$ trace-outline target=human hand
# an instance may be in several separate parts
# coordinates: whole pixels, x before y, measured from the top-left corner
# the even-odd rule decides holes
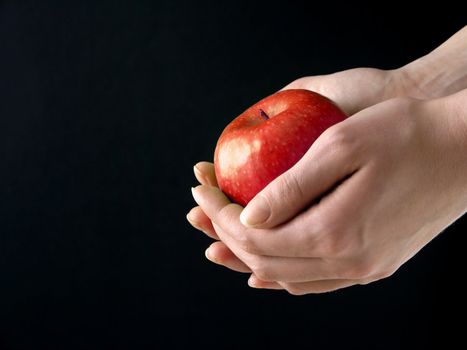
[[[467,186],[464,175],[467,167],[467,155],[462,151],[467,146],[465,113],[456,101],[465,101],[466,92],[443,99],[424,102],[407,99],[397,99],[385,102],[365,110],[327,130],[312,146],[305,156],[293,167],[270,184],[242,211],[241,207],[232,203],[215,187],[199,185],[193,192],[196,201],[211,220],[213,228],[222,241],[208,255],[212,258],[217,250],[231,254],[225,261],[220,253],[213,260],[240,271],[253,273],[249,281],[250,285],[262,288],[285,289],[294,294],[301,294],[328,291],[355,284],[364,284],[390,275],[441,231],[465,212],[467,205]],[[262,199],[271,210],[264,223],[253,225],[254,209]]]
[[[302,78],[290,84],[286,88],[307,88],[321,93],[336,101],[350,114],[387,98],[398,96],[410,96],[422,99],[444,96],[467,87],[467,77],[464,73],[467,60],[467,50],[465,50],[465,39],[467,35],[467,27],[465,27],[446,42],[430,54],[394,71],[382,71],[370,69],[356,69],[325,76]],[[218,263],[223,264],[237,271],[252,272],[249,268],[239,260],[235,256],[223,242],[216,242],[208,250],[208,258]],[[192,224],[214,238],[218,239],[212,223],[200,207],[196,207],[189,214],[190,220]],[[211,185],[215,180],[212,164],[203,162],[196,165],[199,169],[195,171],[197,178],[211,179]],[[281,288],[281,284],[261,281],[253,276],[249,281],[257,286],[273,288]],[[323,290],[329,289],[330,285],[321,284]],[[355,89],[356,85],[360,89]]]
[[[284,89],[308,89],[322,94],[337,102],[346,113],[351,114],[373,104],[404,93],[405,85],[401,83],[402,73],[398,70],[388,71],[370,68],[358,68],[327,75],[300,78],[287,85]],[[187,216],[188,221],[197,229],[202,231],[210,237],[219,240],[210,220],[200,207],[194,207]],[[201,162],[194,167],[194,172],[198,181],[203,185],[217,186],[213,163]],[[215,242],[209,250],[210,254],[209,259],[224,263],[228,260],[231,265],[239,266],[241,265],[225,245],[221,242]],[[242,265],[241,270],[249,271]],[[355,85],[361,88],[355,89]]]
[[[405,93],[406,86],[401,80],[403,75],[400,70],[393,70],[387,71],[370,68],[358,68],[327,75],[300,78],[287,85],[284,89],[308,89],[322,94],[330,98],[349,114],[354,113],[368,106],[398,95]],[[206,234],[210,237],[219,241],[211,245],[207,257],[212,261],[228,266],[236,271],[251,272],[249,268],[237,258],[219,238],[209,218],[199,206],[192,209],[186,217],[192,226]],[[213,163],[201,162],[194,167],[195,176],[202,185],[217,186]],[[359,85],[359,89],[354,88]]]
[[[284,89],[307,89],[320,93],[334,101],[349,115],[366,107],[403,93],[402,89],[406,87],[400,81],[401,74],[399,70],[390,71],[368,68],[358,68],[327,75],[300,78],[287,85]],[[201,208],[198,207],[193,209],[187,217],[189,221],[194,227],[203,231],[210,237],[218,239],[214,229],[213,229],[208,217],[202,212]],[[217,186],[217,181],[215,176],[213,164],[206,162],[200,162],[194,168],[195,175],[199,182],[204,185]],[[359,85],[359,89],[354,88]]]

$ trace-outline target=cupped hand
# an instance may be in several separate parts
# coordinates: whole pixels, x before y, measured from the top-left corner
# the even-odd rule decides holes
[[[356,284],[364,284],[389,276],[446,227],[464,213],[467,207],[467,186],[464,175],[467,169],[466,142],[466,121],[446,108],[454,97],[424,102],[408,99],[393,99],[363,110],[351,118],[330,128],[316,141],[305,155],[295,166],[272,182],[244,208],[230,202],[216,186],[200,185],[193,190],[193,196],[202,209],[195,209],[221,241],[207,251],[209,258],[235,270],[252,273],[249,283],[254,287],[277,289],[283,288],[293,294],[302,294],[329,291]],[[206,171],[212,175],[212,167]]]
[[[369,106],[389,98],[404,94],[406,87],[403,83],[403,75],[401,70],[382,70],[371,68],[357,68],[326,75],[305,77],[298,79],[287,85],[282,89],[306,89],[320,93],[338,103],[345,112],[350,115]],[[192,226],[206,234],[210,237],[219,240],[211,221],[199,206],[192,209],[186,217]],[[215,242],[209,250],[208,258],[215,262],[226,265],[233,269],[239,265],[234,256],[222,242]],[[194,167],[194,172],[197,179],[202,185],[217,186],[213,163],[201,162]],[[355,90],[355,86],[360,87]]]
[[[465,72],[465,39],[466,26],[434,51],[396,70],[389,71],[361,68],[328,75],[298,79],[286,87],[310,89],[329,97],[350,115],[358,114],[323,134],[298,164],[273,182],[256,197],[268,203],[270,211],[262,214],[268,218],[263,222],[252,226],[256,207],[254,199],[245,209],[233,204],[217,189],[212,164],[204,162],[197,165],[196,175],[202,184],[192,192],[201,206],[193,209],[189,215],[192,224],[218,240],[206,251],[209,259],[237,271],[252,272],[249,282],[253,287],[279,289],[284,288],[295,294],[327,291],[358,283],[366,283],[391,274],[438,233],[466,211],[466,185],[465,181],[467,138],[467,94]],[[376,105],[382,101],[401,96],[423,99],[446,98],[424,102],[400,99]]]

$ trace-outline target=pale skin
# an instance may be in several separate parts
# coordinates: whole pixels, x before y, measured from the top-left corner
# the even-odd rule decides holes
[[[283,289],[294,295],[326,292],[359,284],[366,284],[389,276],[447,227],[467,211],[467,26],[433,52],[399,69],[388,71],[365,68],[354,69],[329,75],[298,79],[284,88],[305,88],[324,94],[338,103],[351,117],[325,131],[296,165],[268,185],[244,208],[231,202],[218,188],[212,163],[200,162],[195,167],[195,175],[201,184],[193,189],[193,196],[198,205],[186,215],[192,225],[216,240],[206,251],[207,258],[232,270],[250,274],[249,285],[254,288]]]

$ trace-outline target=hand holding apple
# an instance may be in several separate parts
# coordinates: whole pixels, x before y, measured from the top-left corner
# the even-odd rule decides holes
[[[389,276],[446,227],[466,212],[467,204],[467,183],[463,175],[467,170],[467,155],[460,150],[467,148],[466,113],[467,90],[442,99],[423,102],[407,99],[393,99],[364,110],[325,131],[297,164],[266,186],[248,205],[246,209],[230,202],[218,188],[209,186],[198,186],[193,191],[194,198],[211,222],[221,242],[216,242],[207,252],[208,257],[237,271],[251,272],[250,285],[257,288],[285,289],[293,294],[301,294],[328,291],[356,284],[364,284]],[[240,215],[248,210],[261,197],[269,205],[270,215],[267,221],[253,228],[242,225]],[[281,219],[285,210],[290,220]]]
[[[202,185],[192,191],[200,206],[193,208],[187,216],[193,226],[220,240],[212,244],[205,252],[210,260],[236,271],[250,273],[249,285],[257,288],[284,289],[293,294],[324,292],[356,284],[367,283],[390,274],[448,225],[465,212],[467,207],[467,186],[465,181],[467,136],[466,91],[442,99],[425,102],[402,99],[393,100],[371,107],[380,102],[397,96],[411,96],[419,99],[440,98],[465,88],[465,62],[456,58],[464,54],[467,31],[465,27],[432,53],[401,68],[389,71],[361,68],[320,76],[302,78],[291,83],[287,88],[301,88],[314,90],[336,101],[347,113],[356,115],[329,129],[315,143],[304,157],[291,169],[271,182],[257,197],[267,197],[272,210],[268,220],[252,229],[240,223],[241,207],[232,203],[215,187],[216,181],[213,164],[205,162],[198,163],[195,168],[195,175]],[[335,163],[335,169],[357,164],[357,171],[348,174],[344,182],[322,194],[320,200],[299,210],[287,203],[294,203],[292,195],[286,201],[279,193],[282,185],[296,182],[285,176],[304,179],[303,183],[312,188],[314,178],[318,187],[323,178],[335,178],[325,170],[335,157],[327,151],[322,158],[318,157],[321,145],[330,144],[339,145],[333,155],[342,153],[348,155]],[[324,177],[312,176],[318,158],[322,163]],[[308,196],[303,186],[295,192],[295,198],[302,199]],[[244,222],[247,211],[255,208],[254,199],[243,212]],[[446,74],[446,61],[451,63]],[[286,217],[294,217],[285,224]]]

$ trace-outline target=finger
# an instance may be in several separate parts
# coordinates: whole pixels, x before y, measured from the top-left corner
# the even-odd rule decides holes
[[[298,295],[313,294],[324,293],[338,290],[344,288],[359,284],[359,280],[354,280],[338,279],[336,280],[331,280],[317,281],[301,283],[287,283],[279,282],[279,284],[291,294],[294,295]]]
[[[319,258],[289,258],[270,256],[260,256],[248,253],[234,240],[219,227],[214,223],[213,225],[224,243],[232,252],[252,270],[257,277],[264,281],[272,282],[277,281],[296,283],[323,280],[340,279],[347,274],[348,267],[345,261],[333,260],[327,260]]]
[[[231,202],[219,188],[202,185],[192,189],[195,201],[199,204],[203,211],[211,220],[214,229],[222,240],[228,243],[230,248],[234,247],[234,254],[242,254],[241,250],[252,253],[253,251],[258,254],[269,255],[288,254],[283,250],[290,246],[295,250],[302,246],[293,231],[282,232],[278,234],[266,234],[270,232],[258,232],[261,230],[245,228],[240,222],[239,217],[243,207]],[[283,244],[285,236],[287,239],[287,245]],[[287,228],[293,229],[293,225]],[[242,259],[242,256],[238,256]]]
[[[327,97],[339,105],[347,114],[351,115],[357,112],[391,97],[393,92],[386,90],[392,84],[387,80],[393,75],[388,75],[386,71],[370,68],[357,68],[326,75],[304,77],[296,80],[284,87],[282,90],[291,89],[304,89],[313,91]],[[366,86],[362,89],[355,89],[355,86]]]
[[[192,190],[195,201],[199,204],[203,211],[211,220],[214,228],[221,240],[225,242],[241,260],[245,261],[245,257],[256,255],[287,257],[308,257],[321,256],[322,237],[325,233],[320,230],[318,225],[309,224],[315,219],[306,212],[301,214],[285,225],[266,230],[262,229],[248,228],[241,224],[239,218],[242,207],[229,201],[219,188],[208,186],[198,186]]]
[[[248,285],[253,288],[262,289],[263,289],[285,290],[284,289],[278,282],[273,282],[263,281],[253,274],[252,274],[248,280]]]
[[[351,157],[347,141],[342,134],[332,130],[338,125],[327,129],[311,147],[298,163],[270,183],[250,201],[243,211],[240,217],[241,222],[247,227],[266,228],[271,228],[287,221],[295,216],[305,208],[334,187],[342,180],[357,170],[358,166],[355,157]]]
[[[218,187],[218,186],[213,163],[207,162],[199,162],[193,167],[195,176],[199,182],[203,185],[206,185]]]
[[[295,89],[304,89],[314,91],[320,93],[321,87],[322,84],[319,83],[323,80],[323,76],[317,75],[319,76],[308,76],[297,79],[287,85],[280,90],[280,91],[284,90]]]
[[[280,281],[290,283],[298,283],[323,280],[331,280],[343,278],[346,274],[345,263],[338,260],[327,260],[319,258],[291,258],[264,256],[257,256],[252,258],[246,257],[244,263],[249,264],[253,271],[258,277],[265,281]]]
[[[230,221],[238,221],[238,220],[242,207],[237,204],[231,202],[219,188],[210,186],[200,185],[191,189],[194,199],[204,212],[213,222],[215,219],[222,228],[230,224],[236,224]]]
[[[233,252],[222,242],[214,242],[206,251],[206,257],[211,261],[217,264],[222,265],[230,269],[238,272],[247,273],[251,273],[251,269],[233,254]]]
[[[350,78],[342,75],[343,74],[348,74],[352,70],[332,74],[324,75],[302,77],[286,85],[282,90],[297,89],[304,89],[316,92],[328,98],[339,106],[343,110],[350,115],[358,110],[354,107],[364,104],[365,107],[374,103],[368,104],[370,97],[365,94],[362,94],[362,90],[354,91],[348,91],[346,82],[348,82]],[[356,76],[353,80],[359,80]],[[376,103],[380,101],[375,101]]]
[[[248,281],[249,286],[255,288],[262,289],[285,290],[294,295],[314,294],[321,293],[329,292],[359,284],[362,284],[357,280],[342,280],[344,279],[332,280],[318,281],[302,283],[295,283],[273,282],[264,281],[260,279],[255,275],[251,275]]]
[[[212,223],[208,216],[205,214],[199,206],[192,208],[186,217],[190,224],[195,228],[203,232],[210,237],[214,239],[218,240],[219,238],[212,225]]]

